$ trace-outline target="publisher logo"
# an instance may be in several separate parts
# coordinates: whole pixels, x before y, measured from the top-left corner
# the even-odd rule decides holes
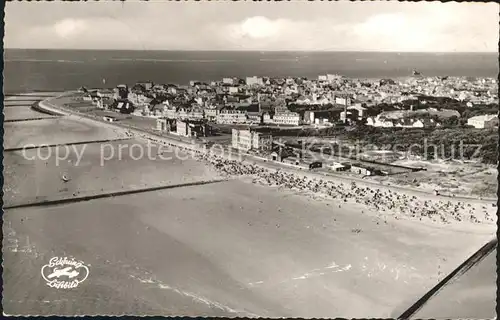
[[[67,289],[76,288],[81,283],[86,280],[89,274],[89,269],[83,262],[74,260],[73,258],[70,259],[66,257],[54,257],[50,259],[49,263],[43,266],[41,270],[41,275],[49,287],[60,289]]]

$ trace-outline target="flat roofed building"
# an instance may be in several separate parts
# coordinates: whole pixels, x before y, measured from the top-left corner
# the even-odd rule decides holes
[[[298,126],[300,123],[300,116],[298,113],[292,112],[286,112],[282,113],[279,113],[275,114],[273,118],[273,122],[277,124],[288,125]]]
[[[479,129],[490,128],[497,126],[499,125],[498,115],[492,114],[488,115],[483,115],[472,117],[468,119],[467,124]]]
[[[216,120],[218,124],[242,124],[247,122],[247,117],[245,112],[244,111],[236,110],[221,110],[217,116]]]
[[[271,150],[271,136],[257,132],[247,129],[244,130],[234,129],[232,131],[232,147],[236,149],[247,151],[252,150]]]

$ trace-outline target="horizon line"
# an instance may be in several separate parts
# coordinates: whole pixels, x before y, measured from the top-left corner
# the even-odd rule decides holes
[[[353,52],[374,53],[410,53],[433,54],[437,53],[444,54],[498,54],[498,51],[394,51],[360,50],[263,50],[253,49],[249,50],[235,49],[108,49],[86,48],[16,48],[12,47],[10,48],[4,47],[4,50],[39,50],[78,51],[152,51],[175,52],[296,52],[319,53],[343,53],[341,52],[349,53]]]

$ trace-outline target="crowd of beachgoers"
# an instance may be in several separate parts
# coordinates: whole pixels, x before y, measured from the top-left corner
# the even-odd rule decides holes
[[[219,173],[228,177],[245,176],[253,178],[253,182],[269,186],[279,187],[306,192],[315,195],[321,195],[338,201],[338,207],[341,208],[344,203],[353,202],[364,205],[379,214],[393,215],[396,219],[404,216],[421,220],[427,218],[435,222],[448,223],[452,221],[469,221],[473,223],[489,222],[493,221],[493,216],[489,212],[487,205],[481,205],[466,203],[462,201],[440,200],[426,200],[421,197],[407,195],[403,193],[383,188],[360,186],[354,182],[349,183],[319,178],[312,178],[298,172],[296,174],[278,169],[270,169],[254,164],[233,160],[229,160],[210,153],[197,153],[196,157],[200,160],[204,161],[213,166]]]

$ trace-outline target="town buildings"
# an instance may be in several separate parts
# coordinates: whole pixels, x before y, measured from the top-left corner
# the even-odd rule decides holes
[[[314,79],[296,78],[290,77],[284,78],[248,77],[244,80],[230,77],[209,84],[193,80],[189,86],[170,84],[154,84],[150,82],[138,82],[130,90],[127,85],[119,85],[112,91],[107,92],[105,97],[100,90],[96,94],[91,90],[82,90],[85,94],[82,99],[93,103],[99,108],[116,107],[119,100],[122,106],[127,100],[133,108],[124,108],[128,113],[133,109],[135,114],[142,116],[172,119],[191,120],[205,120],[226,125],[234,125],[247,124],[273,126],[297,126],[301,125],[328,126],[340,120],[345,123],[352,124],[366,119],[366,124],[378,127],[392,127],[423,128],[441,125],[428,119],[453,111],[458,119],[461,115],[455,110],[450,110],[426,108],[430,116],[395,117],[387,116],[379,105],[384,104],[392,106],[388,110],[406,110],[418,111],[431,100],[422,100],[421,96],[436,97],[443,99],[453,99],[462,105],[476,108],[480,104],[498,103],[498,85],[495,79],[472,79],[448,77],[420,77],[397,81],[386,79],[382,81],[348,79],[339,75],[327,74]],[[479,128],[494,125],[495,121],[470,118],[469,124]]]
[[[468,119],[467,124],[474,127],[478,129],[491,128],[497,126],[498,126],[499,122],[498,115],[492,114],[488,115],[483,115],[472,117]]]

